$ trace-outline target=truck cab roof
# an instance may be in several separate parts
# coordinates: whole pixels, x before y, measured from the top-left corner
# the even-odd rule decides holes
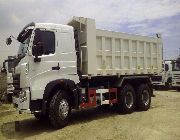
[[[73,32],[73,27],[68,25],[57,24],[51,23],[35,23],[35,28],[42,28],[56,30],[61,30],[63,32]]]

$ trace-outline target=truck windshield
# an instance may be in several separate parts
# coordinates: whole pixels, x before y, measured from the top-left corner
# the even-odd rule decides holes
[[[176,61],[172,63],[172,70],[175,71],[180,71],[180,61]]]
[[[27,51],[28,46],[30,39],[30,37],[29,37],[22,43],[20,43],[18,51],[18,56],[22,56],[21,57],[25,56],[25,55]]]
[[[28,46],[29,44],[32,31],[32,29],[28,29],[30,30],[25,30],[23,33],[26,35],[23,36],[22,34],[21,36],[22,32],[20,34],[18,37],[18,39],[20,43],[18,51],[18,57],[22,58],[23,57],[24,57],[27,52]]]

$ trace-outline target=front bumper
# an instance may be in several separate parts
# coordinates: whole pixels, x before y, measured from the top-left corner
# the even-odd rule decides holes
[[[153,86],[165,86],[165,84],[161,82],[152,82]]]
[[[19,112],[30,112],[30,108],[29,110],[30,104],[30,93],[29,88],[27,88],[22,90],[18,93],[18,94],[13,96],[12,98],[14,107],[16,107],[17,108]]]
[[[173,87],[180,87],[180,80],[176,81],[173,81],[172,84]]]

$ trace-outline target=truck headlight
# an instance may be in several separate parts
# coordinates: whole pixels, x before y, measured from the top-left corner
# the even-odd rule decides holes
[[[20,101],[21,103],[27,100],[26,93],[26,91],[21,91],[19,95]]]
[[[29,64],[28,62],[25,66],[25,74],[27,75],[29,72]]]

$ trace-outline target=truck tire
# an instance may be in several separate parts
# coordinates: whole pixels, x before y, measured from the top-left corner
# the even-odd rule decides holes
[[[172,89],[172,81],[173,80],[169,79],[168,80],[165,84],[165,88],[168,90]]]
[[[180,88],[179,87],[176,89],[178,93],[179,91],[180,93]]]
[[[141,84],[138,88],[136,93],[137,97],[137,109],[141,111],[146,111],[150,108],[151,100],[151,91],[148,85],[146,84]]]
[[[118,103],[116,107],[118,112],[120,113],[127,114],[132,113],[134,111],[135,105],[135,100],[136,100],[134,88],[130,85],[128,84],[124,86],[121,91],[118,95]]]
[[[66,126],[68,124],[71,112],[71,109],[68,97],[65,91],[63,90],[58,91],[54,96],[53,96],[49,106],[49,118],[50,122],[54,128],[62,128]]]
[[[12,103],[12,94],[7,94],[7,101],[10,103]]]

